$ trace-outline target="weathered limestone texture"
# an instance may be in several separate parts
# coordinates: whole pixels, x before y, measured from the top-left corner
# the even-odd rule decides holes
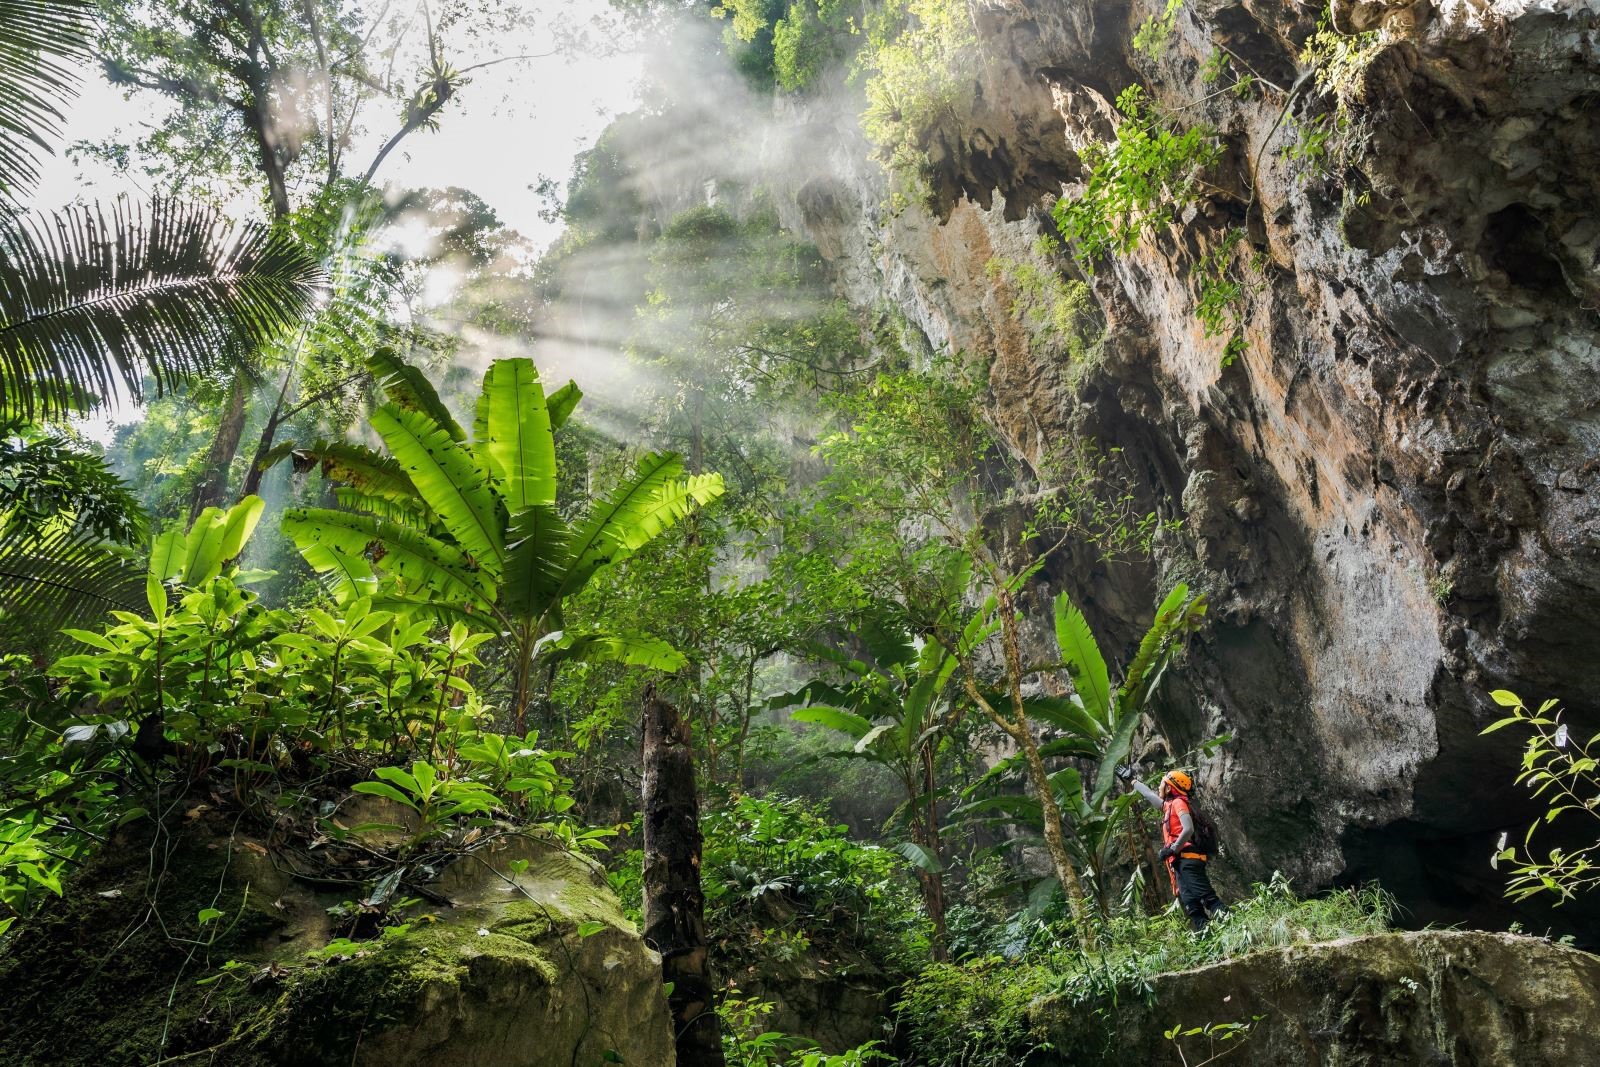
[[[788,221],[809,231],[862,308],[894,307],[934,345],[989,365],[993,424],[1047,487],[1049,460],[1074,433],[1123,450],[1138,499],[1185,523],[1149,565],[1107,567],[1080,551],[1053,565],[1034,601],[1069,588],[1113,647],[1135,641],[1163,589],[1180,578],[1212,593],[1215,625],[1165,691],[1159,724],[1174,753],[1224,731],[1236,739],[1201,769],[1201,784],[1232,848],[1218,875],[1234,883],[1282,869],[1306,887],[1381,876],[1419,920],[1502,922],[1511,916],[1487,859],[1502,829],[1518,834],[1534,813],[1514,784],[1516,739],[1477,736],[1493,712],[1485,693],[1502,685],[1533,699],[1562,696],[1578,729],[1600,729],[1600,312],[1600,7],[1591,2],[1335,2],[1336,26],[1381,34],[1342,85],[1351,117],[1341,150],[1319,169],[1283,155],[1331,107],[1300,50],[1316,29],[1319,5],[1199,0],[1184,3],[1164,54],[1153,60],[1131,48],[1136,27],[1166,6],[1156,0],[977,0],[982,52],[968,113],[926,133],[931,200],[899,209],[844,120],[833,129],[840,178],[815,179],[792,191]],[[1035,250],[1055,199],[1079,190],[1082,146],[1113,135],[1116,93],[1136,82],[1185,121],[1214,127],[1225,149],[1198,203],[1086,277],[1063,255]],[[1106,328],[1097,352],[1072,360],[1063,341],[1014,314],[1022,295],[1001,266],[1020,263],[1087,281]],[[1232,255],[1248,280],[1241,312],[1246,351],[1229,367],[1198,319],[1196,264],[1237,228],[1248,235]],[[1202,78],[1219,48],[1258,82],[1242,97]],[[1516,912],[1525,921],[1582,928],[1583,915]],[[816,144],[827,123],[803,131]]]

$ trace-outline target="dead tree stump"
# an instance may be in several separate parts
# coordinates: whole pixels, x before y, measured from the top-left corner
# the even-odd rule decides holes
[[[725,1063],[708,964],[708,946],[700,872],[702,839],[700,831],[692,746],[688,728],[675,707],[660,698],[651,685],[643,698],[643,841],[644,939],[662,955],[663,979],[672,986],[668,999],[673,1021],[678,1067],[724,1067]]]

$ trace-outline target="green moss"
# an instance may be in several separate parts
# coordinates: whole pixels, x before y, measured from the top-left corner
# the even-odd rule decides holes
[[[353,958],[300,970],[288,979],[277,1001],[236,1033],[238,1039],[251,1041],[254,1051],[282,1065],[349,1062],[362,1038],[393,1026],[419,1022],[417,1016],[432,1004],[451,1003],[474,981],[492,974],[514,975],[516,984],[525,986],[535,979],[553,987],[569,969],[561,958],[560,935],[576,924],[532,901],[508,903],[487,926],[478,926],[468,914],[446,922],[419,922],[402,934],[374,943]]]
[[[470,990],[559,985],[573,968],[568,954],[580,922],[596,921],[631,929],[615,902],[574,859],[556,851],[538,858],[539,885],[561,887],[550,906],[527,899],[455,909],[440,921],[419,920],[352,949],[350,957],[319,961],[306,952],[306,920],[314,931],[325,900],[282,879],[268,863],[231,844],[232,826],[203,818],[173,830],[157,851],[170,875],[150,879],[153,834],[109,846],[68,888],[68,896],[32,919],[12,939],[0,964],[6,999],[0,1010],[0,1062],[9,1067],[117,1067],[196,1053],[196,1060],[248,1067],[350,1063],[359,1046],[393,1025],[419,1025],[437,1005],[455,1003]],[[202,927],[196,918],[204,908],[217,908],[225,917]]]
[[[189,827],[157,841],[152,834],[128,835],[113,844],[70,886],[68,895],[33,918],[18,932],[0,963],[0,986],[8,992],[0,1023],[0,1061],[12,1067],[94,1067],[155,1061],[161,1054],[209,1048],[228,1041],[239,1012],[252,1010],[220,987],[195,985],[226,961],[248,953],[283,925],[266,900],[223,877],[230,860],[226,838],[214,836],[214,827]],[[203,927],[196,918],[204,907],[220,910],[225,917]]]

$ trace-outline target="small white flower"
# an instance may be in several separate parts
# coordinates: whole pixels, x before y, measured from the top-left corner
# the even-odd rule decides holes
[[[479,928],[477,931],[477,935],[481,937],[484,936],[488,936],[490,932],[488,928]]]

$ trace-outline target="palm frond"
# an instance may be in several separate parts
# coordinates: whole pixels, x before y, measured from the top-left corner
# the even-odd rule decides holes
[[[95,9],[91,0],[0,0],[0,198],[15,200],[38,179],[39,155],[50,152],[50,142],[59,136],[65,104],[76,95],[80,63],[89,60],[95,24]]]
[[[70,209],[48,217],[30,216],[0,228],[0,412],[50,419],[83,406],[87,398],[105,399],[120,392],[139,400],[147,375],[161,391],[184,378],[223,366],[242,366],[257,347],[305,316],[324,278],[316,259],[285,232],[253,224],[234,227],[212,209],[156,200],[147,212],[119,200],[109,218],[100,207]]]
[[[45,648],[63,626],[93,626],[112,609],[138,610],[143,604],[145,586],[145,562],[132,550],[106,542],[91,531],[64,524],[46,532],[16,528],[0,537],[0,608],[6,616],[25,621],[27,631]]]

